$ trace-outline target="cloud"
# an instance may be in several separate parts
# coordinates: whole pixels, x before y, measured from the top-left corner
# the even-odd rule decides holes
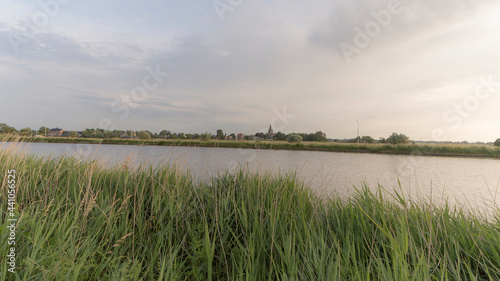
[[[0,13],[0,83],[14,94],[9,105],[0,103],[0,110],[11,118],[4,121],[15,126],[37,126],[40,118],[54,124],[75,129],[98,126],[101,118],[110,118],[117,127],[155,130],[166,129],[188,132],[214,131],[219,128],[250,133],[268,126],[275,115],[274,110],[286,107],[289,113],[297,115],[282,131],[310,132],[322,130],[332,137],[352,137],[356,119],[363,121],[365,133],[377,138],[399,130],[415,138],[427,139],[434,127],[449,127],[441,114],[472,92],[479,76],[492,74],[495,80],[500,74],[494,61],[500,42],[497,29],[499,6],[492,1],[401,1],[402,12],[392,16],[391,22],[348,64],[339,48],[341,41],[354,45],[355,27],[363,28],[374,18],[373,13],[383,11],[391,1],[284,1],[246,1],[225,14],[225,21],[220,21],[211,2],[161,1],[133,2],[73,1],[51,20],[50,26],[38,32],[15,54],[7,35],[20,31],[19,18],[26,18],[38,9],[37,5],[8,0],[10,10]],[[155,88],[149,91],[147,97],[131,110],[126,122],[111,110],[111,103],[141,84],[147,72],[146,67],[158,68],[171,74]],[[499,119],[491,112],[500,102],[494,97],[469,119],[473,123],[489,114],[488,122]],[[27,124],[29,118],[16,118],[21,114],[33,117],[34,125]],[[463,139],[463,133],[457,132],[449,135]],[[68,117],[61,120],[60,107]]]
[[[370,48],[384,48],[401,40],[407,40],[422,32],[430,30],[439,26],[448,26],[474,16],[478,9],[489,5],[492,1],[474,1],[463,0],[455,1],[451,0],[439,1],[409,0],[370,1],[366,0],[358,1],[336,1],[332,5],[329,17],[315,26],[312,30],[308,39],[310,44],[324,47],[343,55],[339,44],[346,43],[356,47],[355,39],[360,33],[357,28],[367,35],[371,31],[377,38],[369,38],[372,44],[368,44]],[[376,23],[380,29],[378,31],[369,23]]]

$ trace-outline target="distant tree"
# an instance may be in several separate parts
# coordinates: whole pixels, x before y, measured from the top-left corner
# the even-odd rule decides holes
[[[152,138],[154,134],[154,133],[148,130],[144,130],[144,132],[147,132]]]
[[[82,137],[87,138],[92,138],[94,135],[94,130],[92,129],[86,128],[88,129],[85,129],[82,133]]]
[[[344,139],[339,142],[346,143],[357,143],[357,138],[353,138],[351,139]]]
[[[87,138],[104,138],[105,136],[106,131],[103,129],[96,129],[86,128],[82,133],[82,137]],[[128,131],[128,135],[130,135],[130,131]]]
[[[31,128],[24,128],[20,130],[19,129],[19,133],[22,135],[32,135],[32,131]]]
[[[15,133],[18,131],[13,127],[11,127],[4,123],[0,123],[0,133]]]
[[[124,132],[126,131],[120,130],[113,130],[111,135],[112,135],[113,138],[119,138],[126,133]]]
[[[105,136],[105,131],[102,129],[95,129],[94,128],[93,137],[98,138],[104,138]]]
[[[260,139],[266,139],[267,137],[267,135],[262,132],[259,132],[255,134],[256,137]]]
[[[104,138],[104,133],[106,132],[102,129],[96,129],[86,128],[82,133],[82,137],[87,138]],[[57,127],[56,129],[58,129]]]
[[[385,138],[381,137],[380,138],[377,142],[378,143],[387,143],[387,140]]]
[[[159,137],[162,138],[169,138],[171,134],[171,132],[167,130],[163,130],[159,133]]]
[[[249,135],[245,135],[244,138],[246,140],[253,140],[253,136]]]
[[[236,134],[234,133],[232,133],[228,136],[231,137],[232,140],[236,140]]]
[[[218,129],[216,133],[216,134],[217,139],[221,139],[220,140],[224,139],[224,134],[222,129]]]
[[[404,144],[409,143],[409,137],[405,135],[400,133],[401,134],[394,133],[386,139],[387,143],[394,144]]]
[[[114,131],[109,130],[105,130],[103,134],[104,138],[111,138],[115,137],[115,135]],[[70,134],[71,136],[71,131]]]
[[[279,131],[279,132],[276,133],[273,138],[274,140],[285,141],[287,136],[285,136],[287,135],[283,133]]]
[[[44,135],[48,134],[49,128],[48,128],[44,126],[43,126],[41,127],[37,130],[38,135],[39,134]]]
[[[305,133],[300,133],[296,134],[299,135],[303,140],[304,141],[314,141],[315,139],[315,135],[312,133],[309,134]]]
[[[78,137],[78,132],[76,131],[70,131],[69,133],[69,137],[74,138]]]
[[[141,139],[151,139],[151,136],[149,132],[145,131],[140,131],[137,135],[138,138]]]
[[[200,135],[200,139],[203,141],[209,141],[211,139],[211,135],[207,132],[208,133],[204,133]]]
[[[317,131],[314,135],[314,141],[324,142],[328,141],[327,140],[326,134],[321,131]]]
[[[494,142],[494,146],[500,147],[500,138],[498,139]]]
[[[376,141],[370,136],[365,136],[361,137],[361,143],[373,143]]]
[[[287,137],[287,141],[290,142],[298,142],[296,143],[302,142],[303,138],[300,135],[296,134],[289,134]]]

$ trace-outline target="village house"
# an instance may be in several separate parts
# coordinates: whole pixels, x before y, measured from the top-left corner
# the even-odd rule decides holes
[[[127,132],[122,135],[121,136],[122,139],[136,139],[137,137],[135,132],[132,132],[132,137],[130,134],[131,131],[129,131]]]
[[[48,131],[48,137],[61,137],[66,131],[63,129],[57,128],[53,128]]]

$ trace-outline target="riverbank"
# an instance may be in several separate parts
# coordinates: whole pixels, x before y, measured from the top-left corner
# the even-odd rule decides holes
[[[461,157],[489,158],[500,159],[500,147],[496,147],[492,145],[458,144],[401,144],[397,145],[385,144],[367,144],[345,143],[323,142],[311,142],[291,143],[283,141],[258,141],[211,140],[207,141],[193,140],[152,139],[148,140],[132,139],[117,139],[119,138],[105,139],[75,138],[46,138],[40,137],[34,138],[30,137],[28,138],[10,137],[3,140],[10,141],[21,140],[27,142],[54,143],[104,144],[127,145],[179,146],[212,147],[251,149],[299,150],[312,151],[342,152],[359,153],[392,154],[403,155],[426,156]]]
[[[198,183],[172,166],[131,170],[126,162],[113,168],[102,167],[96,162],[82,162],[70,157],[50,159],[29,156],[13,148],[0,151],[0,169],[2,205],[2,230],[6,230],[7,190],[7,174],[16,171],[16,255],[18,280],[329,280],[500,280],[500,212],[492,222],[448,206],[435,206],[425,202],[408,202],[402,193],[393,197],[381,189],[376,195],[363,187],[350,199],[331,198],[325,201],[317,197],[291,175],[252,174],[242,170],[235,173],[217,176],[206,182]],[[7,236],[2,235],[0,243],[1,279],[15,280],[6,270]]]

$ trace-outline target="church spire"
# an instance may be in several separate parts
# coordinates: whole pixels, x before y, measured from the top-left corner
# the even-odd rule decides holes
[[[267,138],[268,140],[272,140],[274,135],[273,130],[271,125],[271,123],[267,134]]]

